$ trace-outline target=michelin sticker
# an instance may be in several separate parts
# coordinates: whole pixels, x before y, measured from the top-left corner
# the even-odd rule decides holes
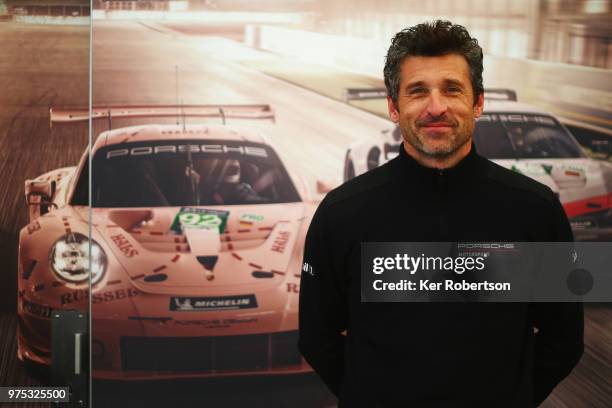
[[[224,232],[229,215],[229,211],[196,208],[190,207],[182,207],[178,214],[174,218],[171,228],[174,232],[181,233],[186,228],[192,228],[209,229],[218,228],[220,234]]]
[[[172,311],[203,311],[218,310],[239,309],[254,308],[258,307],[255,295],[249,294],[250,295],[230,296],[204,297],[171,297],[169,308]]]

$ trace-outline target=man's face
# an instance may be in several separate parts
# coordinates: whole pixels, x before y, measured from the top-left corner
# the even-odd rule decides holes
[[[389,112],[391,119],[401,127],[403,139],[416,150],[417,155],[438,159],[450,157],[471,141],[476,119],[482,112],[484,95],[477,95],[475,105],[468,64],[464,57],[458,54],[449,54],[443,56],[423,57],[419,56],[405,58],[401,66],[401,77],[397,105],[388,97]]]

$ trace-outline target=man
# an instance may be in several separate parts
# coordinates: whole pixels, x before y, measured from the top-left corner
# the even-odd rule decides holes
[[[216,204],[251,204],[264,203],[268,200],[257,193],[251,185],[244,181],[243,173],[244,171],[241,167],[240,161],[232,159],[227,161],[224,167],[224,172],[222,181],[214,186],[212,198]],[[247,162],[244,167],[250,166]]]
[[[360,246],[361,242],[572,241],[571,227],[557,198],[549,188],[479,157],[471,141],[476,119],[483,110],[482,50],[464,27],[443,21],[414,26],[395,35],[388,53],[384,72],[390,118],[401,127],[403,143],[399,156],[382,166],[348,182],[328,194],[318,208],[307,235],[300,298],[300,352],[339,400],[339,407],[537,407],[578,362],[583,352],[583,313],[581,304],[461,303],[361,303],[360,298]]]

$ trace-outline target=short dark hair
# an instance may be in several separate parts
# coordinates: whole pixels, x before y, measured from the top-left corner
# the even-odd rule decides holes
[[[405,29],[397,33],[393,38],[387,54],[384,69],[384,80],[388,95],[396,106],[398,98],[401,73],[401,65],[406,57],[415,56],[439,56],[456,53],[462,55],[468,63],[475,104],[480,94],[484,92],[482,76],[483,68],[483,52],[476,39],[471,37],[465,27],[443,20],[436,21],[419,24]]]

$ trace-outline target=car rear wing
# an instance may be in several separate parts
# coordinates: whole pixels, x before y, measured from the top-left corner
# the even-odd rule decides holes
[[[509,101],[517,101],[517,94],[515,90],[502,88],[484,88],[484,94],[485,100]]]
[[[387,93],[386,88],[347,88],[343,93],[343,98],[346,103],[352,100],[383,99],[387,97]],[[517,92],[511,89],[497,88],[484,89],[485,99],[488,100],[494,100],[517,101]]]
[[[91,110],[91,120],[108,119],[109,128],[112,128],[112,118],[144,118],[169,117],[184,118],[188,117],[211,118],[221,118],[225,125],[227,118],[238,119],[268,119],[275,122],[275,111],[269,104],[251,105],[126,105],[94,106]],[[50,128],[55,123],[64,123],[88,121],[90,117],[89,108],[50,108]]]
[[[356,100],[379,99],[386,98],[387,94],[386,88],[347,88],[343,93],[343,98],[346,103],[352,100]]]

